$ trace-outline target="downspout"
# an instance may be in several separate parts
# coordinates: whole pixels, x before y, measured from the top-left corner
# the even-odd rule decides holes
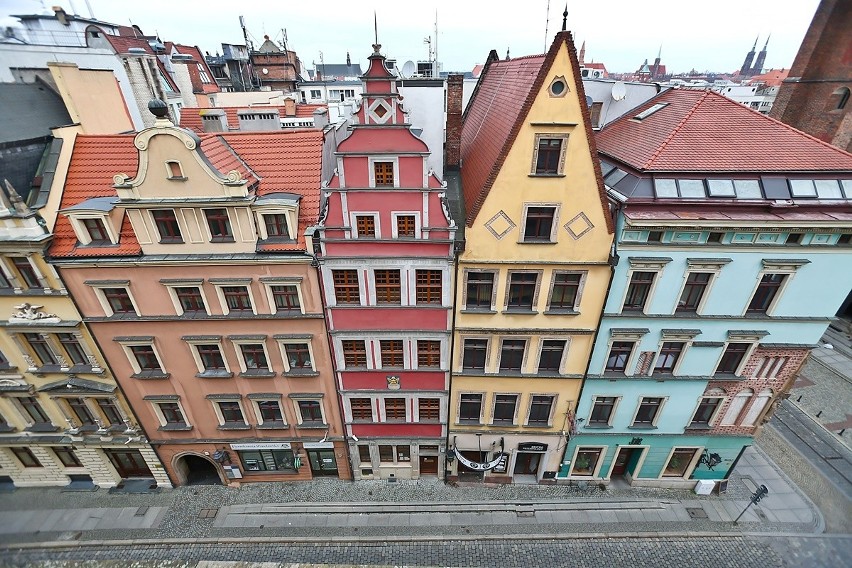
[[[450,447],[450,408],[452,391],[453,375],[453,368],[456,336],[455,332],[456,326],[456,309],[458,289],[459,261],[459,256],[462,249],[464,241],[455,241],[453,245],[453,251],[452,256],[454,267],[454,278],[452,310],[449,361],[448,361],[447,422],[445,450],[445,459],[443,477],[445,484],[447,483],[447,458]]]

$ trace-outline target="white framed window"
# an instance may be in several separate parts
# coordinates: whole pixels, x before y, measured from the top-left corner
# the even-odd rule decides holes
[[[463,303],[465,311],[491,311],[495,310],[498,270],[464,269],[464,292]]]
[[[527,415],[526,426],[531,426],[548,427],[552,425],[553,416],[555,412],[558,395],[555,393],[530,393],[529,405]]]
[[[756,282],[742,315],[758,315],[762,314],[773,315],[780,299],[799,268],[811,262],[805,259],[762,259],[763,269],[757,276]]]
[[[382,239],[382,229],[380,221],[380,216],[378,211],[360,211],[358,212],[350,212],[350,225],[351,229],[350,234],[353,239]]]
[[[239,394],[211,394],[206,397],[211,403],[219,425],[219,429],[247,429],[250,427],[246,420],[246,415],[243,407],[241,398]]]
[[[399,174],[399,158],[395,156],[388,156],[384,157],[368,157],[369,177],[369,187],[374,188],[388,187],[396,188],[400,187]]]
[[[663,330],[662,339],[657,349],[653,364],[649,368],[649,374],[668,374],[677,375],[692,341],[696,334],[688,330],[673,330],[667,331]]]
[[[479,336],[469,337],[461,337],[462,344],[462,348],[459,361],[462,372],[485,373],[489,368],[489,362],[491,342],[489,336]]]
[[[20,293],[24,290],[43,290],[48,291],[50,288],[49,284],[37,265],[31,255],[16,256],[12,255],[6,257],[0,257],[0,289],[12,289],[16,293]]]
[[[234,345],[241,371],[241,376],[270,376],[274,375],[266,343],[266,335],[235,335],[227,337]]]
[[[103,281],[85,281],[84,283],[92,288],[106,316],[120,315],[123,314],[139,316],[141,313],[130,289],[130,282],[126,280],[109,281],[105,280]]]
[[[278,342],[284,365],[284,373],[288,375],[312,375],[316,373],[316,367],[314,361],[311,336],[291,336],[287,337],[275,336],[275,338]]]
[[[540,374],[559,374],[563,372],[568,355],[570,343],[570,340],[566,338],[546,337],[540,337],[538,348],[538,360],[537,372]]]
[[[175,309],[177,315],[190,314],[188,315],[201,314],[211,315],[208,301],[205,294],[202,279],[163,279],[159,282],[164,285],[168,292]]]
[[[180,396],[176,395],[149,395],[144,397],[144,400],[148,401],[160,425],[160,430],[188,430],[192,429],[192,425],[189,421],[186,413],[181,403]]]
[[[566,155],[569,135],[565,133],[537,133],[535,137],[530,175],[537,176],[559,176],[564,175]],[[556,86],[557,82],[552,83],[552,87]],[[565,93],[561,90],[559,96]]]
[[[521,393],[494,393],[491,408],[491,424],[500,426],[517,425],[519,405]]]
[[[603,373],[622,373],[628,376],[633,375],[637,360],[640,355],[640,342],[647,331],[643,330],[623,329],[610,329],[611,336],[608,344],[607,357],[604,361]]]
[[[725,265],[731,262],[730,258],[708,259],[695,259],[687,258],[688,269],[684,274],[682,285],[677,297],[678,301],[674,307],[674,313],[695,313],[699,315],[703,314],[713,286]]]
[[[392,227],[392,238],[413,238],[418,239],[422,237],[422,228],[421,215],[420,211],[391,211]]]
[[[578,313],[583,291],[587,277],[587,271],[571,271],[553,270],[551,277],[546,313]]]
[[[519,243],[531,244],[538,243],[555,243],[557,240],[557,232],[559,225],[559,221],[560,203],[524,203],[523,216],[522,225],[523,229],[520,234]]]
[[[733,335],[729,331],[729,341],[725,343],[725,347],[721,354],[716,365],[714,374],[729,374],[740,377],[752,354],[758,345],[759,338],[753,337],[749,335]]]
[[[92,213],[77,213],[72,215],[68,215],[70,222],[80,244],[84,246],[105,246],[118,244],[118,230],[113,225],[108,213]]]
[[[673,447],[666,459],[663,467],[658,478],[669,478],[688,479],[697,464],[701,454],[703,447]]]
[[[291,394],[288,396],[292,399],[295,415],[297,418],[297,426],[303,428],[326,428],[328,425],[325,414],[322,394]]]
[[[278,278],[271,277],[269,278],[261,278],[260,281],[263,284],[268,304],[271,308],[271,313],[276,314],[304,314],[304,300],[302,291],[301,278],[288,278],[284,277]]]
[[[255,213],[259,236],[261,240],[277,239],[280,240],[296,240],[298,236],[297,234],[298,224],[298,211],[296,206],[290,207],[267,207],[256,210]]]
[[[167,160],[164,164],[166,172],[166,178],[170,180],[186,180],[181,164],[179,160]]]
[[[133,378],[144,378],[158,376],[167,377],[164,364],[155,343],[155,338],[151,336],[128,336],[126,337],[115,337],[113,340],[119,343],[134,371]]]
[[[587,422],[586,427],[607,427],[611,426],[617,410],[618,405],[622,397],[618,396],[598,395],[592,396],[592,405]]]
[[[460,392],[457,404],[457,424],[481,424],[483,416],[483,408],[485,393],[479,392]]]
[[[600,473],[608,447],[606,446],[577,446],[572,457],[571,462],[570,476],[577,476],[595,478],[599,477]]]
[[[672,260],[667,258],[628,258],[630,268],[627,274],[627,284],[622,301],[622,311],[635,311],[647,313],[652,304],[657,284],[665,267]]]
[[[214,285],[224,315],[252,314],[256,315],[258,313],[252,292],[251,279],[236,278],[232,279],[211,279],[210,283]]]
[[[699,398],[698,403],[690,421],[688,427],[693,428],[704,428],[711,427],[716,420],[721,410],[725,400],[725,391],[719,388],[713,388],[705,392],[703,396]]]
[[[287,421],[281,403],[281,395],[277,393],[258,393],[247,395],[250,401],[257,421],[257,427],[261,429],[266,429],[287,428]]]
[[[199,372],[198,377],[229,377],[233,376],[222,347],[221,336],[184,336],[182,339],[187,343]]]
[[[633,416],[630,423],[632,428],[655,428],[659,419],[668,397],[662,396],[641,396]]]
[[[506,292],[505,293],[504,304],[506,312],[518,312],[525,313],[536,312],[538,305],[540,285],[544,271],[538,270],[509,270],[507,274]]]

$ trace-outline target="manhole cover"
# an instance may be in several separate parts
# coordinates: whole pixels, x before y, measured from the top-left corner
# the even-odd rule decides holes
[[[535,511],[516,511],[516,516],[519,517],[524,517],[528,518],[531,517],[535,517]]]
[[[202,509],[199,514],[199,518],[215,518],[217,514],[218,510],[218,508],[214,508],[210,509]]]
[[[689,515],[691,519],[707,519],[709,518],[706,512],[703,508],[699,507],[687,507],[686,510]]]

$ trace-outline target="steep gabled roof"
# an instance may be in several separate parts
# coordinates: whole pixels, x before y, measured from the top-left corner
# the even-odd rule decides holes
[[[673,89],[664,92],[604,127],[598,134],[597,143],[599,151],[639,171],[724,172],[852,171],[852,155],[712,91]],[[634,117],[660,103],[666,105],[639,121]]]
[[[572,63],[572,71],[583,114],[583,119],[599,196],[609,232],[613,233],[614,229],[603,182],[588,110],[585,104],[585,94],[576,53],[570,32],[562,31],[557,34],[547,54],[500,61],[492,51],[465,112],[461,138],[461,174],[467,226],[471,226],[489,193],[516,138],[552,66],[557,54],[563,45],[567,47]]]

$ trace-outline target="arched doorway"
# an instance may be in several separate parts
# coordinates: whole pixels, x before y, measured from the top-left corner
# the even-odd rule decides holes
[[[211,461],[203,457],[196,455],[189,454],[178,457],[175,463],[177,471],[179,472],[184,485],[218,485],[222,484],[222,480],[217,468]]]

